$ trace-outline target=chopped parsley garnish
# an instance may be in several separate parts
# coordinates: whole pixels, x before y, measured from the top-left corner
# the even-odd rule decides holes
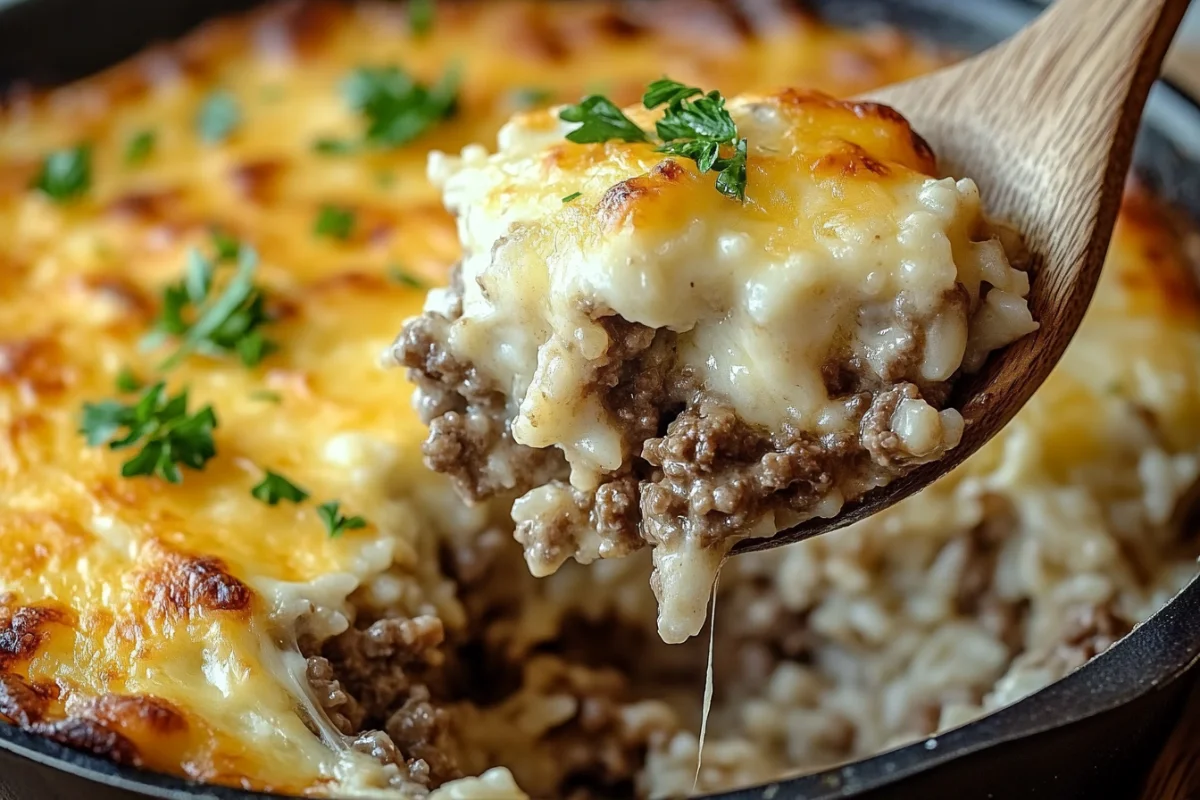
[[[309,497],[309,493],[275,472],[266,469],[264,478],[251,489],[252,496],[270,506],[277,505],[282,499],[295,503],[301,503]]]
[[[435,18],[435,0],[410,0],[407,8],[409,28],[413,35],[419,38],[426,36],[431,32]]]
[[[122,393],[130,393],[135,392],[143,388],[144,384],[128,366],[121,368],[115,380],[115,386],[118,391]]]
[[[687,86],[666,77],[650,83],[643,97],[643,104],[646,109],[668,106],[656,125],[657,138],[661,141],[657,151],[693,160],[701,172],[717,171],[716,189],[723,194],[744,201],[747,178],[747,139],[738,137],[736,124],[725,106],[725,100],[717,90],[704,94],[700,88]],[[565,107],[560,113],[561,120],[581,123],[580,127],[570,132],[566,138],[576,143],[600,143],[615,140],[630,142],[650,141],[650,137],[609,100],[601,95],[589,95],[578,105]]]
[[[235,237],[219,230],[215,230],[210,233],[216,259],[220,262],[228,261],[232,262],[237,260],[241,252],[241,242]]]
[[[580,197],[582,193],[578,191],[573,193],[562,198],[562,203],[567,204]]]
[[[643,96],[643,104],[648,110],[661,105],[684,100],[702,93],[699,88],[687,86],[671,79],[664,77],[653,82],[649,85]]]
[[[277,347],[263,336],[261,326],[271,321],[266,311],[264,293],[253,281],[258,256],[253,248],[218,234],[213,237],[217,258],[211,260],[198,250],[189,252],[187,268],[183,279],[164,290],[162,311],[145,344],[152,347],[171,336],[181,337],[179,348],[162,365],[163,370],[172,367],[192,352],[218,357],[236,354],[247,367],[256,365]],[[219,266],[235,260],[238,268],[219,294],[214,291]]]
[[[367,523],[363,517],[359,516],[346,517],[340,513],[340,503],[336,501],[329,501],[318,506],[317,511],[318,515],[326,527],[328,534],[331,538],[339,537],[347,530],[360,529],[366,527]]]
[[[631,120],[610,100],[600,95],[593,94],[586,97],[577,105],[569,106],[562,109],[559,116],[563,121],[583,123],[579,127],[567,134],[566,139],[576,143],[601,143],[613,140],[619,140],[627,142],[642,142],[648,140],[647,134]]]
[[[219,144],[228,138],[241,122],[241,113],[236,98],[228,91],[221,90],[211,93],[202,103],[196,118],[196,126],[201,139],[209,144]]]
[[[125,162],[130,165],[137,165],[148,159],[155,149],[157,141],[157,134],[152,130],[147,129],[134,134],[128,141],[125,148],[124,157]]]
[[[457,99],[460,76],[457,69],[450,68],[436,84],[429,86],[416,81],[395,66],[382,67],[361,67],[354,70],[342,84],[342,94],[348,105],[363,116],[368,123],[364,138],[367,144],[383,147],[394,147],[413,141],[439,122],[453,116],[457,109]]]
[[[313,230],[314,235],[343,241],[349,239],[353,231],[356,219],[354,211],[347,208],[330,205],[325,205],[320,208]]]
[[[425,283],[416,276],[399,265],[393,265],[388,270],[388,275],[389,279],[396,283],[410,288],[419,289],[425,288]]]
[[[350,140],[327,137],[322,137],[313,142],[313,148],[314,152],[325,155],[345,155],[355,153],[359,148],[358,143]]]
[[[251,399],[278,404],[283,400],[282,395],[278,392],[267,390],[258,390],[253,392],[249,395]]]
[[[542,106],[550,102],[554,97],[555,91],[536,87],[523,87],[513,91],[511,95],[511,103],[517,110],[528,110]]]
[[[74,199],[87,191],[91,183],[91,147],[85,144],[54,151],[47,156],[33,185],[51,199],[60,203]]]
[[[212,408],[207,405],[194,413],[187,413],[188,397],[186,389],[174,396],[167,396],[165,382],[159,382],[145,390],[136,403],[129,405],[113,400],[84,404],[80,431],[92,447],[107,444],[113,451],[140,445],[142,449],[122,465],[121,475],[125,477],[156,475],[171,483],[181,483],[180,466],[199,471],[216,453],[212,433],[218,422]]]
[[[747,138],[741,138],[735,146],[734,154],[728,158],[718,158],[713,168],[719,170],[716,187],[722,194],[744,202],[747,179],[746,165],[748,156],[747,151],[748,142]]]

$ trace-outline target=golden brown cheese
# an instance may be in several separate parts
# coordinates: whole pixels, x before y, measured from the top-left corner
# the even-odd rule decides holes
[[[213,24],[177,45],[154,49],[100,76],[44,94],[13,93],[0,116],[0,542],[0,716],[51,738],[132,764],[232,785],[303,792],[336,779],[338,746],[308,709],[291,645],[298,615],[324,635],[345,624],[345,597],[363,582],[388,570],[427,586],[426,598],[389,598],[393,605],[428,603],[452,626],[463,616],[429,552],[428,519],[412,495],[442,487],[419,467],[420,425],[406,403],[402,376],[375,367],[399,320],[420,309],[425,292],[387,279],[392,264],[435,284],[458,256],[453,225],[424,176],[427,151],[491,140],[501,121],[520,108],[523,87],[548,90],[545,102],[574,100],[587,88],[602,87],[619,103],[633,102],[646,82],[663,74],[730,93],[802,84],[844,95],[919,73],[938,61],[887,31],[858,36],[832,31],[788,12],[740,20],[682,1],[633,6],[626,14],[600,3],[499,2],[441,8],[432,36],[414,40],[401,5],[287,4]],[[181,276],[186,252],[216,226],[247,240],[261,252],[260,279],[282,316],[268,331],[283,347],[257,368],[193,356],[169,376],[172,388],[190,386],[194,404],[212,402],[219,417],[216,458],[201,472],[186,471],[182,486],[118,477],[122,454],[88,446],[77,431],[82,403],[114,397],[113,379],[126,364],[148,378],[163,354],[142,352],[137,344],[158,312],[163,287]],[[465,68],[461,114],[409,147],[334,158],[312,152],[315,137],[358,134],[362,123],[339,99],[337,83],[354,66],[397,63],[432,81],[455,59]],[[335,498],[373,524],[337,539],[327,537],[312,504],[268,507],[249,497],[261,466],[282,472],[322,500]],[[46,152],[83,141],[94,145],[93,186],[80,200],[60,206],[27,188]],[[1160,238],[1145,220],[1117,232],[1135,297],[1178,308],[1180,325],[1196,325],[1195,307],[1181,307],[1138,251]],[[202,143],[193,124],[201,100],[216,87],[230,90],[241,104],[244,124],[221,146]],[[348,243],[313,237],[314,218],[324,202],[356,208],[359,224]],[[144,165],[127,165],[122,155],[129,138],[145,128],[157,131],[157,149]]]

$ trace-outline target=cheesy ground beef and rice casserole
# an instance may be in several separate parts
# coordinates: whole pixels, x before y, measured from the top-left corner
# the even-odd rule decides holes
[[[431,20],[400,4],[284,4],[211,24],[177,44],[151,50],[99,76],[46,93],[11,93],[0,116],[0,483],[0,717],[35,733],[130,764],[235,786],[299,793],[460,798],[666,796],[692,792],[708,642],[659,640],[648,550],[532,578],[513,535],[510,493],[468,506],[422,459],[425,430],[400,370],[379,367],[401,321],[418,313],[461,256],[453,220],[425,175],[427,153],[491,141],[509,115],[599,91],[626,105],[662,74],[732,94],[805,86],[845,96],[936,67],[940,59],[891,31],[839,32],[779,4],[500,2],[438,5]],[[744,785],[857,757],[955,725],[1039,689],[1110,645],[1192,579],[1199,544],[1181,531],[1177,513],[1200,472],[1200,316],[1190,235],[1141,190],[1131,186],[1090,316],[1057,372],[1003,433],[952,475],[909,501],[828,537],[727,562],[717,600],[713,704],[698,790]]]
[[[965,423],[948,399],[954,378],[1036,327],[1025,302],[1030,278],[1010,262],[1020,243],[985,222],[974,181],[939,178],[931,148],[891,108],[790,89],[770,95],[723,98],[664,78],[651,85],[641,105],[601,116],[587,110],[603,100],[521,115],[502,128],[494,156],[473,145],[456,158],[434,153],[430,172],[457,217],[464,254],[448,289],[431,292],[424,315],[406,324],[393,354],[416,381],[418,409],[432,427],[425,449],[429,466],[448,473],[470,501],[518,491],[512,515],[532,573],[548,576],[570,556],[584,564],[651,546],[661,636],[675,644],[699,632],[719,566],[739,538],[768,536],[813,516],[832,517],[848,502],[957,446]],[[689,158],[713,129],[728,140]],[[615,113],[621,130],[596,132]],[[645,130],[677,138],[655,145]],[[713,154],[725,165],[702,168]]]

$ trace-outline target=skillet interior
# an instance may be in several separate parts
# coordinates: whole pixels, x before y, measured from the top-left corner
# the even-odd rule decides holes
[[[1085,775],[1024,796],[1073,796],[1085,790],[1115,789],[1111,778],[1094,766],[1104,761],[1137,779],[1136,763],[1151,752],[1169,724],[1173,702],[1188,681],[1175,681],[1200,655],[1200,634],[1193,622],[1200,613],[1200,584],[1193,582],[1184,593],[1121,643],[1068,678],[1007,709],[939,737],[935,744],[921,743],[834,770],[783,783],[776,789],[748,789],[722,796],[733,798],[770,797],[901,796],[883,788],[901,780],[905,796],[967,796],[990,789],[999,797],[1016,792],[1010,781],[1020,777],[1033,787],[1046,776],[1063,773],[1064,752],[1088,761]],[[70,0],[28,0],[0,13],[0,83],[22,77],[48,83],[76,77],[133,52],[154,39],[176,35],[205,17],[250,4],[239,0],[161,4],[124,0],[99,7]],[[1032,13],[1032,7],[1020,2],[955,2],[951,0],[821,0],[812,4],[834,23],[851,24],[883,20],[936,40],[973,50],[1005,36]],[[1200,218],[1200,155],[1187,150],[1187,141],[1200,141],[1200,110],[1170,86],[1161,85],[1152,100],[1137,156],[1139,172],[1159,195]],[[219,788],[191,786],[177,779],[131,771],[0,725],[0,747],[79,776],[150,797],[266,797]],[[17,797],[111,796],[86,783],[59,783],[58,772],[38,772],[5,753],[11,763],[0,774],[0,790],[11,780]],[[1019,760],[1021,776],[1008,774]],[[111,797],[135,796],[122,792]]]

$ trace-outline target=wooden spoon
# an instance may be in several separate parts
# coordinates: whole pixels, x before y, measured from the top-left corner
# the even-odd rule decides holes
[[[765,539],[739,541],[733,552],[758,550],[813,537],[860,520],[919,491],[972,455],[1017,413],[1055,366],[1079,325],[1093,293],[1112,233],[1144,103],[1190,0],[1058,0],[1033,23],[1012,38],[975,57],[936,73],[874,92],[863,98],[895,107],[932,146],[944,171],[976,179],[989,217],[1010,223],[1020,231],[1034,259],[1029,307],[1041,328],[993,356],[984,371],[959,383],[950,404],[961,409],[966,425],[961,443],[940,460],[919,467],[886,486],[868,492],[835,517],[814,519]]]

